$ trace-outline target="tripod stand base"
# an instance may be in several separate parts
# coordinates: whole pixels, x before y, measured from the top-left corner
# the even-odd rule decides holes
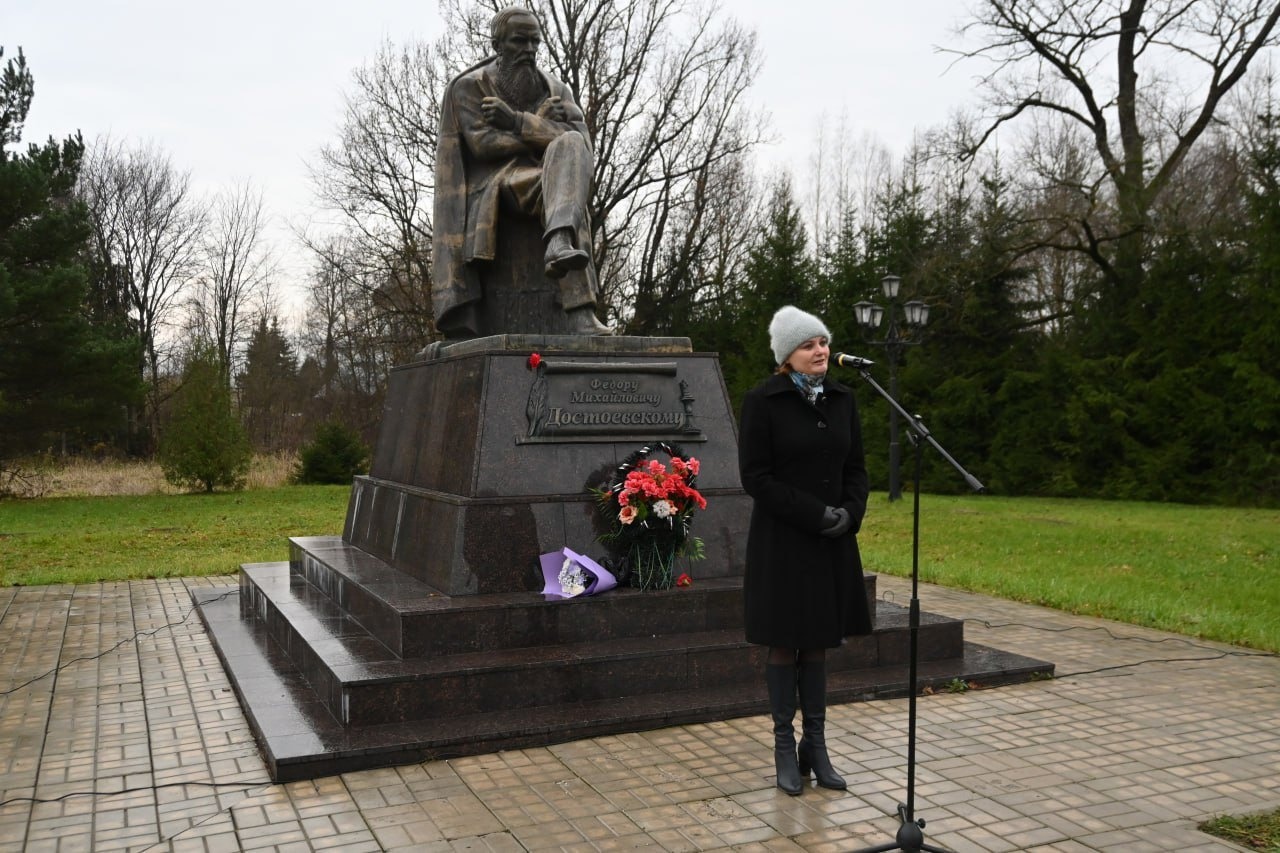
[[[901,824],[896,835],[894,842],[855,851],[855,853],[882,853],[886,851],[898,850],[914,853],[918,851],[928,851],[928,853],[950,853],[944,849],[931,846],[925,843],[923,830],[925,823],[923,819],[917,820],[910,819],[907,806],[903,804],[898,807],[898,813]]]

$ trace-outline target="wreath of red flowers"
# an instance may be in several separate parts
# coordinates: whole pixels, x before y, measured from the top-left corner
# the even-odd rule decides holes
[[[663,441],[645,446],[627,456],[616,468],[606,486],[596,491],[600,521],[605,532],[597,538],[616,552],[622,566],[615,562],[623,577],[630,573],[625,561],[641,546],[695,559],[703,557],[703,540],[690,535],[694,513],[707,507],[706,500],[696,487],[700,464],[696,458],[689,456],[677,445]],[[669,466],[651,457],[655,450],[670,456]]]

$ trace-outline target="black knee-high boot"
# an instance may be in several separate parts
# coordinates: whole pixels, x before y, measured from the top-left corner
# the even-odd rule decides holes
[[[777,787],[792,796],[799,795],[802,791],[803,785],[797,759],[793,722],[796,709],[796,666],[792,664],[766,664],[766,675],[774,732]]]
[[[801,775],[807,777],[811,767],[819,786],[829,789],[845,790],[847,785],[844,779],[835,772],[829,759],[825,738],[826,682],[825,660],[817,661],[800,661],[798,682],[800,705],[803,717],[803,733],[798,749],[798,764]]]

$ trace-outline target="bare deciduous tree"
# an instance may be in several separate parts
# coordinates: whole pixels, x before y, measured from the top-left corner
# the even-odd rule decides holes
[[[97,141],[84,161],[77,189],[89,208],[94,232],[94,247],[102,263],[121,276],[126,285],[131,310],[144,346],[143,378],[149,383],[149,417],[153,440],[158,434],[158,410],[162,395],[161,377],[173,350],[164,335],[182,304],[183,293],[198,269],[200,243],[207,217],[207,207],[192,195],[190,173],[176,171],[167,154],[149,144],[131,147],[102,138]]]
[[[602,297],[619,320],[631,320],[627,330],[642,333],[655,324],[660,302],[692,298],[692,294],[673,294],[670,287],[682,277],[672,272],[700,263],[688,254],[703,245],[682,230],[705,220],[716,177],[733,173],[729,162],[745,157],[764,136],[764,119],[749,114],[744,98],[758,71],[760,60],[755,33],[722,16],[718,3],[677,0],[542,0],[532,4],[543,25],[548,64],[578,97],[596,150],[592,209],[596,263],[600,273]],[[505,4],[504,0],[488,0],[485,15]],[[470,27],[487,41],[487,19],[482,27]],[[684,281],[684,288],[699,286],[696,281]]]
[[[213,201],[202,247],[202,267],[192,308],[193,322],[217,348],[227,382],[237,374],[242,358],[242,350],[252,318],[252,303],[270,299],[268,290],[276,269],[267,241],[268,218],[264,209],[262,192],[247,182],[220,193]]]
[[[411,355],[403,329],[396,328],[397,314],[382,304],[386,293],[365,277],[365,263],[360,257],[361,249],[347,236],[335,236],[323,245],[307,288],[307,311],[301,341],[308,363],[316,368],[310,415],[313,421],[336,417],[370,436],[381,411],[381,392],[389,369]]]
[[[833,128],[825,116],[820,120],[814,138],[814,150],[810,157],[806,206],[811,210],[810,221],[815,246],[824,249],[830,248],[851,223],[873,228],[874,202],[876,196],[892,179],[894,172],[893,158],[886,146],[866,130],[855,136],[852,132],[847,114],[842,114]]]
[[[1056,116],[1087,138],[1092,154],[1083,171],[1073,159],[1052,175],[1056,188],[1076,197],[1067,205],[1051,239],[1055,245],[1085,253],[1122,297],[1140,287],[1153,209],[1199,139],[1208,131],[1225,95],[1240,82],[1258,54],[1275,43],[1280,4],[1263,0],[1101,0],[1087,3],[1058,0],[982,0],[966,33],[977,36],[981,46],[963,55],[993,61],[995,69],[982,80],[994,113],[969,150],[974,152],[1004,126],[1027,115]]]
[[[440,97],[449,76],[447,41],[440,41],[434,49],[421,43],[400,47],[385,42],[371,61],[354,72],[354,90],[348,94],[338,142],[322,148],[310,171],[321,206],[338,214],[338,228],[344,236],[341,259],[332,255],[333,233],[318,233],[303,236],[309,248],[330,265],[349,270],[359,267],[357,280],[381,292],[380,303],[398,314],[395,325],[404,329],[409,343],[419,345],[434,332],[430,293],[431,210]]]
[[[650,231],[645,246],[641,282],[628,326],[637,333],[653,335],[686,334],[691,324],[707,325],[728,315],[738,303],[745,266],[753,243],[745,237],[764,227],[764,210],[760,190],[746,161],[728,158],[709,168],[706,175],[696,180],[685,203],[674,204],[667,201],[654,209],[664,220]]]

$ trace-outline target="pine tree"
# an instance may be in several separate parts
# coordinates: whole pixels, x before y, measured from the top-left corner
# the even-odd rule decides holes
[[[90,230],[85,209],[72,195],[85,147],[78,135],[59,144],[51,141],[19,155],[0,148],[0,342],[0,454],[7,463],[46,446],[58,435],[94,436],[122,425],[125,408],[141,392],[133,369],[138,355],[138,341],[114,324],[96,324],[84,255]],[[17,142],[32,97],[33,79],[21,51],[0,74],[0,145]]]

